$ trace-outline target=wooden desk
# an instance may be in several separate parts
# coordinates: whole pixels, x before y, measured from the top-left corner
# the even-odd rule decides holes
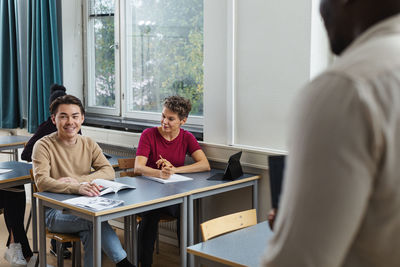
[[[196,224],[194,221],[194,205],[196,200],[200,200],[202,198],[246,187],[252,187],[253,194],[252,195],[252,207],[257,210],[258,208],[258,182],[259,176],[251,174],[245,174],[238,178],[232,181],[230,180],[222,180],[220,181],[206,180],[217,172],[221,172],[223,171],[214,169],[209,172],[193,173],[183,174],[186,176],[193,178],[193,180],[188,182],[176,183],[176,186],[181,190],[187,194],[188,212],[188,244],[189,246],[194,244],[194,226],[200,224],[200,217],[198,213]],[[193,258],[191,258],[189,266],[193,266]]]
[[[0,189],[3,189],[26,184],[31,184],[30,169],[32,169],[32,164],[30,163],[14,161],[8,161],[6,162],[0,162],[0,169],[11,169],[11,171],[4,173],[0,174]],[[31,205],[32,227],[33,251],[37,251],[38,246],[37,237],[36,232],[37,234],[37,214],[36,203],[35,199],[32,193],[33,189],[31,185]]]
[[[253,267],[260,266],[262,256],[267,247],[267,243],[272,237],[274,233],[270,230],[267,220],[254,226],[235,231],[198,244],[188,247],[187,252],[199,257],[230,266],[246,266]]]
[[[103,196],[109,198],[115,198],[124,200],[124,205],[111,209],[100,211],[91,211],[87,209],[68,205],[61,201],[77,196],[44,192],[34,194],[39,200],[39,234],[41,258],[45,257],[45,240],[44,207],[56,208],[83,218],[93,222],[94,236],[94,266],[101,266],[100,250],[101,246],[100,242],[101,238],[100,227],[101,222],[120,217],[131,216],[130,219],[124,221],[129,225],[128,230],[129,232],[125,232],[125,238],[130,238],[135,228],[135,220],[132,215],[142,212],[176,204],[181,204],[181,262],[182,266],[186,266],[187,257],[186,253],[187,235],[191,236],[193,241],[193,203],[188,207],[188,201],[192,202],[196,199],[249,186],[253,186],[253,207],[257,208],[257,186],[258,176],[250,175],[246,174],[234,181],[210,181],[206,179],[219,170],[213,170],[209,172],[186,174],[186,175],[195,179],[185,182],[166,184],[155,182],[140,176],[132,178],[128,177],[116,179],[117,181],[135,186],[137,190],[123,190],[115,194],[108,194]],[[128,256],[136,261],[136,249],[132,252],[128,252]],[[130,246],[136,248],[134,240],[129,240]],[[46,266],[46,261],[40,261],[41,266]],[[188,222],[191,222],[192,226],[188,231]],[[188,218],[188,213],[191,214]]]
[[[77,196],[75,195],[59,194],[47,192],[36,193],[33,195],[39,199],[39,223],[40,267],[46,266],[46,252],[45,221],[44,208],[47,207],[59,209],[71,214],[87,219],[93,223],[93,258],[94,266],[101,266],[101,222],[120,217],[128,216],[130,222],[135,221],[134,214],[163,207],[177,204],[181,204],[181,256],[182,266],[186,266],[186,254],[185,250],[187,242],[186,231],[187,233],[187,213],[186,194],[179,192],[173,184],[163,184],[144,179],[134,179],[127,177],[122,178],[117,178],[116,181],[132,185],[136,187],[135,191],[131,189],[122,190],[115,194],[107,194],[102,197],[124,200],[124,204],[118,207],[113,208],[100,211],[95,211],[66,204],[61,201]],[[124,237],[130,238],[132,232],[126,231]],[[127,251],[132,261],[132,252]],[[136,263],[136,254],[134,249],[133,255]],[[130,248],[134,247],[133,242],[131,239]]]
[[[18,148],[23,148],[25,144],[30,138],[29,136],[0,136],[0,153],[7,153],[2,151],[7,150],[13,150],[12,155],[13,153],[13,159],[14,161],[18,161]]]
[[[4,173],[0,174],[0,189],[4,188],[8,188],[20,185],[23,185],[27,183],[31,183],[30,174],[30,170],[33,166],[29,163],[13,161],[8,161],[6,162],[0,162],[0,169],[11,169],[11,171],[9,172]]]

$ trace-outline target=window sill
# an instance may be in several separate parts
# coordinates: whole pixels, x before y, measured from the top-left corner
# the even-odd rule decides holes
[[[90,113],[85,113],[85,121],[83,125],[101,128],[110,129],[129,132],[141,133],[144,129],[152,127],[159,126],[161,122],[155,121],[145,120],[125,118],[110,116],[96,114]],[[182,128],[190,132],[195,136],[198,141],[203,141],[203,127],[196,125],[185,124]]]

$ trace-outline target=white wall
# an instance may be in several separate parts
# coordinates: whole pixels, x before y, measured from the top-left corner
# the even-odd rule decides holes
[[[62,0],[62,10],[63,56],[63,81],[64,85],[67,89],[67,93],[74,95],[83,100],[83,72],[84,74],[83,65],[83,54],[82,49],[83,45],[82,26],[82,0]]]
[[[247,0],[238,2],[237,61],[237,79],[236,118],[236,136],[235,143],[244,145],[285,150],[287,127],[291,103],[296,93],[302,85],[308,81],[310,60],[310,20],[311,8],[307,1],[295,1],[289,0],[271,1]]]
[[[329,58],[327,43],[318,11],[318,0],[308,1],[221,0],[222,1],[205,0],[204,49],[205,65],[204,85],[205,121],[204,132],[205,142],[238,146],[261,148],[277,151],[285,151],[289,117],[291,113],[291,104],[297,93],[309,79],[327,66]]]
[[[329,44],[326,32],[323,23],[323,21],[319,13],[319,4],[320,0],[312,0],[311,32],[311,54],[310,75],[310,79],[312,79],[324,70],[332,61],[332,55],[330,52]]]

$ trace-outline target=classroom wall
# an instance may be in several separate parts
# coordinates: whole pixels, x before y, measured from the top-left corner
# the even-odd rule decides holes
[[[327,66],[330,61],[330,55],[318,10],[319,0],[305,1],[282,0],[278,1],[252,0],[204,0],[204,106],[204,140],[202,146],[208,158],[214,162],[225,162],[234,151],[243,150],[242,162],[247,170],[261,175],[259,190],[259,220],[265,220],[270,206],[267,156],[272,153],[286,153],[286,139],[292,101],[303,85]],[[64,81],[70,93],[82,98],[84,74],[82,52],[82,0],[62,0],[63,20],[63,33]],[[248,189],[221,197],[207,199],[203,204],[205,218],[217,216],[239,209],[250,208],[251,195]],[[140,135],[131,133],[88,127],[83,127],[84,134],[94,137],[96,141],[125,146],[133,146],[137,144]],[[238,204],[232,205],[238,198],[243,200]]]
[[[62,16],[63,62],[63,81],[68,93],[76,96],[81,99],[83,99],[83,84],[84,80],[83,55],[83,44],[82,13],[82,0],[62,0]]]
[[[205,60],[205,74],[204,78],[205,88],[205,118],[204,133],[206,142],[211,143],[260,148],[276,151],[287,151],[286,139],[292,103],[298,92],[310,78],[315,76],[328,65],[330,56],[322,23],[318,11],[319,1],[291,1],[287,0],[277,1],[249,0],[206,1],[205,6],[204,50]]]

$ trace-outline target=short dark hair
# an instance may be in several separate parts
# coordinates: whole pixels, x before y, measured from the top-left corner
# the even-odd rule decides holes
[[[71,104],[78,105],[81,111],[81,114],[84,115],[85,113],[85,111],[82,103],[80,99],[72,95],[65,95],[55,99],[51,104],[49,110],[50,108],[50,114],[52,115],[56,115],[59,105],[64,104]]]
[[[191,110],[191,104],[190,100],[180,96],[172,96],[165,98],[163,103],[164,107],[165,107],[178,114],[180,120],[187,118]]]

